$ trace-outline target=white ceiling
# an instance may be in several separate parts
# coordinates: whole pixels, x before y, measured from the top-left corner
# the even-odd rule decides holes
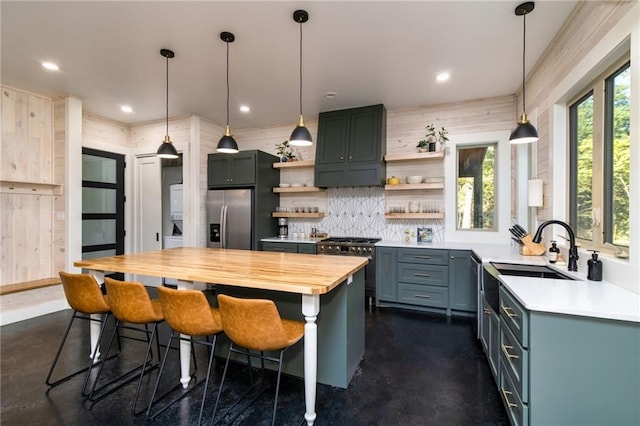
[[[165,118],[165,59],[158,53],[162,47],[174,50],[177,57],[169,61],[169,116],[197,114],[224,125],[226,119],[225,44],[219,37],[221,30],[235,33],[236,41],[230,45],[231,129],[296,124],[298,114],[299,26],[292,18],[293,11],[301,8],[309,11],[310,20],[303,25],[303,71],[304,115],[307,120],[317,117],[317,112],[380,103],[391,109],[429,105],[516,93],[521,83],[523,18],[513,14],[520,1],[263,1],[137,2],[111,1],[31,2],[1,1],[2,84],[50,96],[73,95],[82,99],[84,110],[129,124]],[[527,16],[527,72],[531,69],[578,1],[538,1],[534,11]],[[40,66],[41,60],[59,63],[61,71],[49,72]],[[448,70],[452,76],[448,83],[436,83],[435,74]],[[125,103],[134,107],[134,114],[123,114],[118,108]],[[237,111],[241,103],[253,108],[249,115]],[[338,92],[334,99],[324,98],[328,91]]]

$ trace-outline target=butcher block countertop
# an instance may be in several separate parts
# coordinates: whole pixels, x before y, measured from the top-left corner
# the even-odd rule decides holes
[[[321,256],[310,254],[284,253],[229,249],[182,247],[169,249],[83,260],[74,262],[74,266],[99,271],[130,273],[189,281],[240,286],[245,287],[303,294],[326,294],[366,265],[368,261],[365,257],[351,256]]]

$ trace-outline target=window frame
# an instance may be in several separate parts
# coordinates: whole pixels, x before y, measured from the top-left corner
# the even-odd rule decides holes
[[[615,77],[630,67],[630,51],[616,61],[587,85],[574,97],[567,103],[568,121],[568,196],[567,194],[569,223],[575,230],[577,225],[577,156],[578,152],[577,141],[577,106],[593,94],[593,136],[592,207],[593,211],[591,240],[575,237],[581,246],[590,249],[607,252],[612,252],[611,248],[604,244],[613,245],[613,191],[604,188],[612,189],[613,147],[613,97],[608,96],[612,91]],[[629,247],[616,245],[617,247],[628,251]]]

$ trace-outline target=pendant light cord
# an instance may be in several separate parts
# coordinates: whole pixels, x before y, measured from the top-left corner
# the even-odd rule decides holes
[[[302,117],[302,80],[303,76],[302,72],[302,53],[303,49],[302,32],[302,26],[303,24],[301,20],[300,23],[300,43],[299,50],[300,62],[299,66],[300,84],[300,93],[299,100],[300,114]]]
[[[229,106],[230,98],[229,91],[230,93],[229,74],[229,42],[226,42],[227,51],[226,52],[226,86],[227,90],[226,107],[226,122],[227,128],[229,125]]]
[[[523,46],[522,69],[522,75],[523,107],[523,114],[525,113],[526,107],[526,98],[525,85],[526,87],[525,80],[525,68],[526,46],[526,12],[523,16]]]
[[[166,56],[166,134],[168,137],[168,122],[169,102],[169,65],[168,67],[169,58],[170,57]]]

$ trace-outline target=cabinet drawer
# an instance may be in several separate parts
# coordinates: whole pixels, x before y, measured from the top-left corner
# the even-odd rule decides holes
[[[301,243],[297,245],[297,252],[299,253],[316,254],[316,246],[315,244],[305,243]]]
[[[448,250],[424,249],[406,249],[398,249],[398,262],[415,263],[438,265],[448,265]]]
[[[510,374],[510,378],[520,398],[524,403],[528,402],[528,380],[529,376],[528,367],[529,366],[528,351],[523,349],[513,334],[508,327],[500,327],[500,336],[501,368],[508,370]]]
[[[507,324],[523,348],[528,348],[528,313],[526,309],[501,286],[499,290],[500,304],[500,315],[503,320],[501,324]]]
[[[518,394],[517,389],[512,380],[507,369],[501,362],[500,366],[499,383],[500,393],[508,415],[513,426],[528,426],[529,420],[528,405],[522,402]]]
[[[433,265],[426,265],[411,263],[397,263],[398,273],[397,278],[398,282],[422,285],[427,285],[447,287],[448,285],[448,267]]]
[[[293,253],[297,253],[298,249],[297,248],[297,244],[293,243],[288,243],[284,242],[280,243],[262,242],[262,251],[280,252]]]
[[[400,283],[398,286],[398,303],[404,303],[425,306],[444,308],[448,308],[448,289],[444,287],[404,284]]]

